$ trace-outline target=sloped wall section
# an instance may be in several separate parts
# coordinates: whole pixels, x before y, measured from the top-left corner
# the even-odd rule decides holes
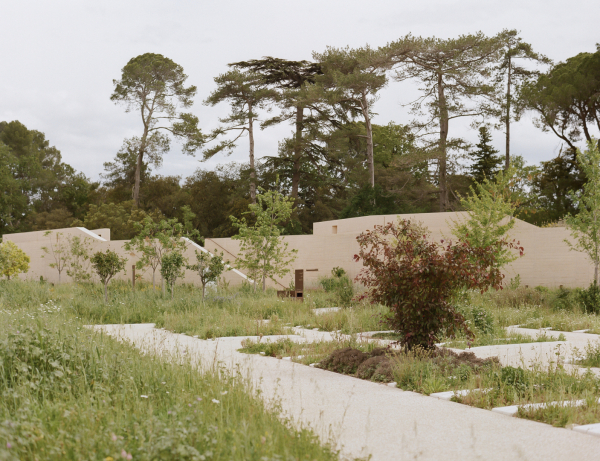
[[[290,248],[298,250],[297,258],[290,268],[290,274],[274,282],[269,281],[269,286],[279,289],[286,289],[292,280],[293,270],[304,269],[304,283],[307,288],[316,288],[320,277],[329,276],[333,267],[343,267],[352,278],[356,277],[362,268],[361,264],[352,259],[359,249],[355,238],[362,232],[375,226],[397,221],[399,218],[413,220],[429,229],[432,240],[451,239],[450,223],[467,217],[466,212],[452,212],[405,215],[379,215],[315,223],[312,235],[284,236]],[[589,285],[593,278],[593,266],[583,253],[570,250],[565,241],[571,239],[567,228],[540,228],[517,219],[510,236],[524,247],[525,255],[506,267],[505,274],[507,281],[519,274],[522,284],[531,286],[564,287],[584,287]],[[88,230],[84,228],[69,228],[44,232],[44,231],[5,235],[4,239],[13,241],[31,257],[30,271],[20,277],[24,279],[39,280],[40,276],[51,282],[58,282],[58,272],[48,265],[53,262],[51,254],[45,254],[42,247],[49,248],[51,240],[76,235],[92,244],[93,251],[104,251],[109,248],[128,258],[126,274],[121,274],[119,278],[126,280],[131,278],[131,267],[139,259],[135,253],[125,251],[123,247],[126,241],[111,241],[109,229]],[[206,238],[205,249],[188,240],[185,255],[192,263],[195,259],[194,250],[224,253],[224,257],[233,265],[238,257],[239,241],[228,238]],[[248,279],[242,271],[232,270],[224,274],[225,280],[233,285],[237,285]],[[199,284],[198,276],[187,270],[183,282]],[[141,274],[145,280],[152,280],[152,269],[147,269]],[[62,281],[70,281],[68,276],[63,272]],[[156,274],[156,280],[160,281],[160,274]]]

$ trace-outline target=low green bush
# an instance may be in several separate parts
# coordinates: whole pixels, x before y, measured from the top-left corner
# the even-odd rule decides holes
[[[585,312],[589,313],[598,314],[600,311],[600,288],[595,281],[586,289],[580,291],[580,298],[585,311]]]
[[[318,281],[325,292],[335,295],[337,303],[344,307],[350,306],[354,295],[354,288],[351,280],[342,268],[337,267],[332,270],[332,277],[323,277]]]

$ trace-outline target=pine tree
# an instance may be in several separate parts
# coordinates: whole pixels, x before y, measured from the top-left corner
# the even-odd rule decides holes
[[[470,175],[476,183],[481,184],[486,179],[490,180],[494,178],[498,172],[498,168],[502,163],[502,158],[497,155],[499,151],[497,150],[490,144],[491,140],[491,135],[488,128],[484,126],[479,128],[479,143],[475,145],[478,149],[470,154],[474,161],[474,162],[470,167]]]

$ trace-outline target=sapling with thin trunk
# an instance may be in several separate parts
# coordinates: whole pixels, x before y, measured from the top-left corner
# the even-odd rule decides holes
[[[99,251],[95,253],[91,260],[92,265],[98,275],[104,286],[104,294],[105,302],[108,302],[107,286],[111,279],[120,272],[125,270],[125,266],[127,259],[118,255],[117,253],[111,250],[106,250],[105,253]]]
[[[206,285],[211,282],[216,282],[224,271],[229,269],[226,262],[223,259],[223,253],[219,254],[216,253],[213,255],[206,251],[198,252],[196,249],[195,254],[196,254],[197,264],[187,266],[188,269],[198,273],[202,284],[202,299],[204,302]]]

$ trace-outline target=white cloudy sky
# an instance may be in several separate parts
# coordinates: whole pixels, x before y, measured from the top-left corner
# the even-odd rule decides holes
[[[133,57],[148,52],[163,54],[183,66],[189,77],[188,82],[199,87],[196,102],[192,109],[206,132],[215,127],[219,116],[225,115],[227,107],[205,107],[201,102],[214,87],[212,78],[225,70],[228,62],[271,56],[289,59],[310,59],[312,51],[321,51],[327,46],[379,46],[407,34],[447,38],[480,30],[491,35],[505,28],[515,28],[538,51],[558,62],[583,51],[595,52],[595,43],[600,41],[597,24],[600,4],[597,0],[560,1],[556,0],[427,0],[415,1],[395,0],[316,0],[294,1],[281,0],[163,1],[156,0],[46,1],[19,0],[3,3],[1,10],[0,47],[0,120],[19,120],[29,128],[43,131],[50,142],[61,150],[65,161],[95,180],[103,170],[102,163],[112,159],[126,137],[139,134],[141,122],[136,114],[128,113],[111,102],[112,80],[119,77],[121,68]],[[557,154],[559,143],[553,134],[543,133],[532,125],[531,117],[525,117],[513,130],[512,150],[534,164]],[[415,93],[414,85],[391,83],[382,93],[376,108],[376,123],[407,122],[410,117],[400,103],[408,102]],[[197,159],[180,154],[175,150],[167,156],[160,173],[187,176],[201,165]],[[257,133],[257,156],[276,154],[278,140],[288,135],[289,127],[281,126]],[[218,163],[247,160],[247,148],[244,142],[230,158],[218,157],[202,165],[209,169]],[[464,124],[454,123],[449,134],[476,141],[477,135]],[[494,132],[494,142],[502,152],[502,133]]]

